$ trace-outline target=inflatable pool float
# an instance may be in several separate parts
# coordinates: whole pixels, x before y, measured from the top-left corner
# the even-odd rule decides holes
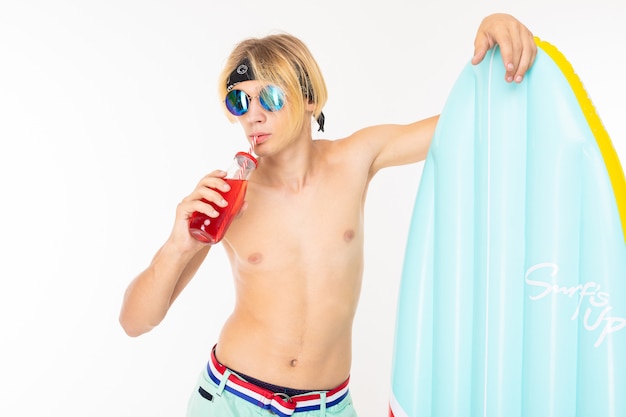
[[[441,115],[423,170],[410,227],[398,300],[391,383],[390,417],[626,417],[626,180],[611,141],[581,83],[570,64],[555,47],[536,38],[538,53],[534,64],[521,84],[505,83],[501,56],[496,46],[477,67],[468,63],[455,83]]]

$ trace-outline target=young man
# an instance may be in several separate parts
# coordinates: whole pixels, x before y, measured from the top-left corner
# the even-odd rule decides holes
[[[323,108],[327,95],[324,80],[315,61],[304,44],[290,35],[274,35],[240,42],[229,58],[218,82],[231,118],[239,122],[260,161],[249,181],[245,207],[232,224],[222,242],[231,263],[236,290],[235,309],[225,323],[189,405],[188,416],[309,415],[356,416],[348,391],[351,357],[352,324],[360,291],[363,268],[363,209],[369,182],[380,169],[424,160],[438,120],[437,116],[407,125],[382,125],[365,128],[341,140],[312,140],[312,119],[323,129]],[[146,270],[133,280],[126,292],[119,320],[127,333],[133,337],[149,331],[163,319],[173,302],[192,278],[212,247],[195,240],[188,231],[188,220],[195,210],[217,218],[218,212],[202,198],[220,208],[226,204],[217,190],[229,190],[219,169],[202,178],[192,193],[178,205],[173,230]],[[480,62],[489,48],[498,43],[501,48],[508,82],[520,82],[534,59],[537,50],[531,32],[511,15],[495,14],[483,19],[476,36],[474,63]]]

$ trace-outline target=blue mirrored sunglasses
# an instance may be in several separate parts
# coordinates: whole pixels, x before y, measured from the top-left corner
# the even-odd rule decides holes
[[[272,112],[280,110],[284,106],[285,100],[285,93],[280,87],[272,85],[267,85],[260,90],[258,96],[251,96],[242,90],[234,89],[227,93],[225,100],[225,104],[229,112],[236,116],[241,116],[247,112],[253,99],[258,97],[259,102],[263,109]]]

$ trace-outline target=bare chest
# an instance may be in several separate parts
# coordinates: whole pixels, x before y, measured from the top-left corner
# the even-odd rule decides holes
[[[355,264],[360,264],[363,242],[363,208],[364,190],[357,187],[350,188],[347,184],[334,184],[333,186],[312,188],[296,194],[284,193],[269,193],[250,189],[247,208],[233,224],[227,234],[226,239],[232,262],[237,266],[243,269],[249,268],[268,269],[275,272],[296,273],[301,270],[322,272],[326,269],[340,270],[353,268]]]

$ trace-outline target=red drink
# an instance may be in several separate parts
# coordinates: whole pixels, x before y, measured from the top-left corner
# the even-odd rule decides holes
[[[194,238],[202,242],[210,244],[214,244],[220,241],[223,237],[228,227],[241,208],[243,204],[248,182],[247,180],[226,178],[224,180],[230,185],[231,189],[227,192],[218,191],[229,204],[225,207],[213,206],[220,214],[215,218],[211,218],[203,213],[198,212],[194,212],[191,217],[189,223],[190,232]],[[207,202],[204,198],[202,201]]]

